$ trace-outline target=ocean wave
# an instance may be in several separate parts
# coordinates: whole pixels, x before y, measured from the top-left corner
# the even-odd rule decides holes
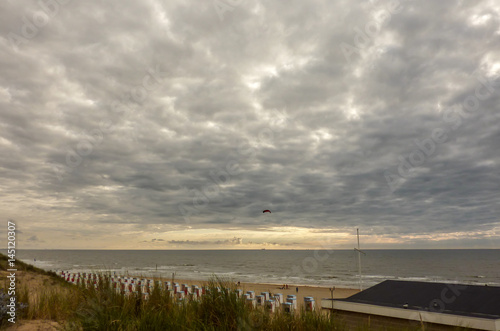
[[[52,267],[54,266],[54,262],[52,261],[36,260],[36,261],[33,259],[18,259],[21,261],[25,263],[30,264],[36,267],[43,269],[47,268]]]
[[[400,280],[415,281],[431,281],[434,279],[431,277],[413,277],[407,276],[405,277],[396,277],[394,278]]]
[[[379,275],[362,275],[362,278],[366,278],[368,279],[372,278],[377,279],[394,279],[397,277],[395,276]]]

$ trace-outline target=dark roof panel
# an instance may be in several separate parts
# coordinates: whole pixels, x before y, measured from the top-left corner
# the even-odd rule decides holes
[[[340,301],[363,303],[391,307],[404,308],[405,303],[409,309],[435,312],[440,312],[450,314],[496,319],[500,318],[500,287],[426,282],[387,280],[381,283]]]

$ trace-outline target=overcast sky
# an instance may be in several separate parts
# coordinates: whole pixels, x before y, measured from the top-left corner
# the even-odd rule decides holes
[[[497,1],[279,1],[225,0],[207,1],[125,0],[93,1],[62,0],[26,1],[11,0],[0,3],[0,206],[4,238],[8,219],[16,223],[18,230],[18,248],[230,249],[352,248],[356,242],[356,228],[360,228],[362,248],[500,248],[500,6]]]

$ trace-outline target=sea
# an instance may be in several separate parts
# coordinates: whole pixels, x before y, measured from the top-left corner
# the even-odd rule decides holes
[[[440,250],[365,250],[361,256],[361,278],[359,273],[358,252],[349,250],[20,250],[16,252],[16,258],[40,268],[55,271],[61,270],[75,272],[108,272],[112,274],[126,276],[159,277],[196,280],[209,280],[213,276],[232,281],[276,284],[305,285],[347,288],[367,288],[388,279],[417,281],[440,282],[500,286],[500,249],[474,249],[452,250],[438,249]]]

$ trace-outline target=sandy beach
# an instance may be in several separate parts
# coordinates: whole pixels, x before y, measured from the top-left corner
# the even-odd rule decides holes
[[[330,289],[328,287],[324,287],[307,285],[298,285],[288,284],[288,289],[281,289],[283,285],[259,283],[240,283],[240,286],[236,286],[237,288],[242,289],[245,294],[248,291],[254,291],[257,296],[263,292],[268,292],[272,294],[281,293],[286,297],[289,293],[297,296],[297,303],[300,308],[304,302],[304,297],[314,297],[318,309],[321,304],[321,299],[326,298],[331,298],[332,296]],[[359,289],[339,288],[336,287],[333,293],[333,298],[346,298],[359,292]],[[180,284],[196,285],[201,286],[207,284],[207,281],[199,280],[185,280],[176,278],[174,281]],[[171,279],[162,278],[163,281],[171,281]]]
[[[297,303],[300,308],[304,302],[304,297],[314,297],[318,309],[321,305],[321,299],[326,298],[331,298],[332,296],[330,289],[325,287],[298,285],[288,285],[288,289],[280,289],[283,285],[269,284],[247,283],[241,283],[240,288],[244,290],[244,292],[249,291],[255,291],[256,295],[262,292],[269,292],[273,294],[278,293],[282,293],[285,297],[289,294],[293,294],[297,296]],[[333,298],[346,298],[360,291],[356,289],[336,288],[333,292]]]

